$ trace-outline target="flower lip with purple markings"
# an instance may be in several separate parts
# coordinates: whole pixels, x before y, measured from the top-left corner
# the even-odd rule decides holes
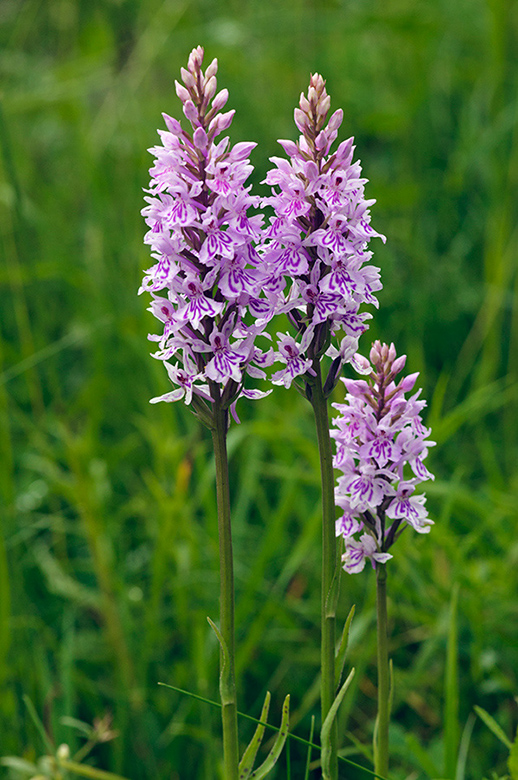
[[[418,375],[413,373],[396,382],[396,377],[404,368],[406,356],[396,357],[395,347],[375,341],[370,352],[370,362],[358,354],[353,362],[366,379],[342,379],[347,389],[345,402],[333,404],[340,414],[333,422],[336,427],[331,430],[331,435],[336,441],[337,450],[333,465],[341,472],[335,492],[336,503],[344,512],[336,524],[336,534],[344,539],[345,549],[342,559],[344,569],[350,574],[363,570],[366,559],[370,560],[373,566],[386,562],[391,556],[388,551],[405,527],[409,526],[419,533],[428,533],[433,522],[429,517],[425,505],[425,495],[414,493],[418,484],[433,477],[424,464],[430,446],[436,444],[428,439],[431,431],[423,425],[420,413],[426,404],[420,397],[420,390],[407,399],[404,395],[413,389]]]
[[[264,368],[273,363],[273,350],[262,351],[254,342],[257,336],[270,337],[263,331],[276,310],[276,296],[262,291],[267,274],[262,259],[252,244],[261,240],[262,215],[249,216],[248,211],[259,203],[244,184],[253,170],[248,158],[256,144],[242,141],[231,148],[228,137],[216,140],[231,124],[234,112],[221,113],[228,99],[228,90],[217,91],[217,60],[213,60],[203,72],[202,68],[204,51],[198,46],[190,54],[187,69],[181,68],[183,85],[176,82],[176,91],[192,131],[185,131],[178,120],[164,114],[167,131],[159,131],[162,144],[150,150],[156,159],[150,170],[151,179],[143,213],[149,229],[144,240],[150,247],[155,264],[145,272],[140,292],[150,292],[153,298],[149,309],[163,326],[162,333],[148,338],[159,343],[159,350],[153,355],[164,362],[174,390],[156,398],[151,402],[183,400],[206,418],[211,414],[210,404],[216,399],[233,412],[237,397],[259,398],[268,393],[245,386],[249,377],[264,379]]]

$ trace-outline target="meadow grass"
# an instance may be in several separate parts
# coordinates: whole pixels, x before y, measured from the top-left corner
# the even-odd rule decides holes
[[[149,406],[148,399],[168,390],[162,366],[148,357],[153,320],[136,294],[143,268],[150,267],[140,210],[161,112],[180,114],[172,84],[192,47],[202,43],[209,59],[218,56],[220,86],[227,86],[236,112],[232,140],[256,140],[254,185],[258,193],[278,138],[294,138],[292,111],[312,71],[324,74],[334,108],[344,107],[343,133],[354,135],[374,206],[372,224],[389,238],[375,248],[384,286],[370,336],[396,342],[410,369],[420,371],[435,441],[430,464],[438,479],[427,490],[434,526],[428,538],[404,534],[390,563],[389,613],[395,682],[392,733],[392,778],[479,778],[505,774],[506,749],[473,713],[481,705],[511,738],[516,727],[518,649],[517,432],[518,357],[517,262],[517,5],[503,0],[386,0],[279,0],[191,0],[58,0],[3,0],[0,10],[0,513],[0,754],[33,760],[47,749],[23,701],[28,696],[53,744],[79,748],[85,741],[64,717],[90,722],[110,712],[119,736],[93,751],[96,766],[132,778],[216,778],[221,749],[218,711],[157,684],[163,682],[217,700],[218,647],[205,617],[217,618],[217,528],[210,438],[182,404]],[[319,696],[320,501],[318,456],[310,406],[279,387],[264,402],[240,402],[241,425],[231,427],[229,442],[236,578],[237,671],[240,709],[258,718],[266,690],[272,691],[271,721],[278,723],[284,695],[291,693],[292,731],[308,739]],[[375,573],[343,579],[338,626],[356,604],[346,668],[357,672],[338,715],[344,755],[368,767],[375,714]],[[307,748],[290,744],[290,776],[303,777]],[[286,755],[270,777],[287,777]],[[12,780],[25,776],[13,768],[0,770]],[[244,742],[254,725],[240,722]],[[343,777],[368,777],[352,768]]]

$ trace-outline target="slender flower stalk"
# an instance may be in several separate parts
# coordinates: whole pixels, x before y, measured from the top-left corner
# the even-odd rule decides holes
[[[332,453],[327,402],[323,392],[319,362],[315,363],[316,380],[313,386],[312,404],[314,412],[317,434],[321,472],[323,522],[322,527],[322,572],[321,595],[321,706],[323,722],[333,703],[336,693],[335,665],[336,621],[336,604],[338,592],[338,579],[340,572],[337,557],[338,548],[336,543],[335,526],[334,479]],[[331,763],[330,770],[337,778],[337,728],[334,722],[330,734]]]
[[[330,105],[323,78],[316,74],[311,77],[307,97],[303,93],[293,118],[301,134],[298,142],[283,140],[279,142],[290,159],[272,157],[275,167],[267,173],[266,183],[272,186],[274,194],[263,201],[275,210],[261,250],[270,275],[264,285],[266,294],[277,297],[277,312],[286,312],[295,334],[279,333],[275,358],[284,366],[273,374],[272,382],[289,388],[292,383],[312,403],[316,424],[321,467],[323,519],[322,534],[322,563],[321,708],[323,723],[336,696],[335,665],[335,617],[340,575],[335,534],[334,484],[327,400],[337,382],[344,364],[353,360],[370,314],[358,311],[363,303],[378,305],[374,293],[381,288],[379,269],[367,264],[372,255],[366,248],[372,236],[380,236],[370,225],[369,206],[375,202],[364,198],[364,184],[359,163],[353,161],[353,138],[344,141],[331,153],[344,114],[339,108],[327,121]],[[337,779],[337,733],[335,725],[331,730],[331,780]],[[325,355],[331,363],[323,373]]]
[[[343,380],[347,390],[344,404],[332,404],[341,415],[333,420],[336,427],[330,432],[337,445],[334,467],[342,472],[336,490],[336,502],[344,514],[336,522],[336,535],[343,537],[345,548],[342,558],[343,568],[350,574],[361,572],[369,559],[376,572],[377,602],[378,719],[374,745],[375,771],[386,777],[389,767],[389,671],[387,621],[387,573],[385,564],[392,556],[388,551],[406,527],[410,526],[419,533],[428,533],[433,522],[426,513],[424,495],[414,493],[418,484],[433,477],[424,464],[429,448],[435,443],[427,439],[431,431],[423,426],[420,413],[427,403],[419,398],[420,390],[407,399],[404,395],[414,388],[418,373],[405,376],[396,384],[395,378],[404,368],[406,356],[396,357],[395,347],[377,341],[371,346],[370,361],[356,354],[356,367],[367,379]]]
[[[163,361],[173,389],[150,402],[183,400],[212,433],[215,454],[220,560],[220,629],[221,657],[220,692],[222,704],[224,775],[227,780],[237,780],[239,762],[235,673],[234,588],[226,437],[230,413],[237,420],[235,406],[239,397],[258,398],[268,394],[249,386],[249,381],[266,377],[263,368],[273,362],[273,349],[264,352],[256,345],[275,309],[276,295],[261,291],[266,274],[261,258],[253,246],[261,236],[262,216],[249,216],[248,210],[259,203],[244,184],[253,170],[247,159],[255,144],[241,142],[230,148],[228,137],[216,140],[230,125],[235,111],[221,112],[228,99],[228,90],[217,91],[217,59],[202,72],[203,48],[197,47],[190,54],[187,69],[181,69],[183,84],[176,83],[176,90],[191,128],[188,133],[176,119],[164,114],[167,131],[159,131],[163,143],[150,150],[157,160],[150,170],[151,180],[143,214],[149,229],[144,240],[151,248],[155,264],[146,271],[140,290],[152,294],[150,310],[162,325],[162,333],[148,336],[159,345],[154,357]]]
[[[228,423],[228,415],[221,407],[220,403],[216,401],[214,412],[214,426],[211,430],[215,455],[218,519],[218,528],[220,563],[220,628],[227,652],[227,658],[222,647],[220,651],[220,668],[222,673],[226,662],[229,667],[224,674],[220,673],[220,695],[222,706],[223,741],[225,776],[233,779],[238,777],[239,753],[237,722],[237,703],[235,679],[235,650],[233,553],[231,528],[230,505],[226,435]]]
[[[390,711],[390,677],[388,647],[387,592],[387,571],[385,565],[376,565],[377,637],[378,700],[378,710],[376,734],[374,744],[374,770],[384,777],[388,776],[389,764],[389,733]]]

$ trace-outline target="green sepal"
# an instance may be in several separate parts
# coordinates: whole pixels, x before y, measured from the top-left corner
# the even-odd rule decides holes
[[[251,741],[247,747],[239,764],[239,780],[247,780],[252,770],[258,750],[261,744],[264,734],[266,722],[267,722],[271,695],[269,691],[267,691],[261,713],[260,718],[260,722],[257,726]]]
[[[331,761],[331,729],[339,707],[351,683],[355,673],[355,669],[353,668],[338,693],[328,712],[321,729],[321,756],[322,774],[323,780],[331,780],[331,771],[330,767]]]
[[[220,645],[222,654],[222,659],[219,682],[220,697],[222,705],[233,704],[235,701],[235,692],[231,684],[230,671],[230,662],[228,648],[220,631],[213,621],[207,616],[207,620],[216,635]]]
[[[350,628],[355,611],[355,605],[353,605],[345,622],[340,642],[335,659],[335,686],[337,690],[339,688],[344,668],[349,636]]]
[[[288,694],[285,699],[283,704],[281,726],[273,745],[269,754],[261,766],[256,769],[250,776],[250,780],[262,780],[271,770],[275,765],[282,751],[288,734],[289,718],[289,709],[290,695]]]

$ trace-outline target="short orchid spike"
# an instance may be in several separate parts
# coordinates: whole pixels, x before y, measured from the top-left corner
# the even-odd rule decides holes
[[[342,557],[344,568],[349,574],[362,571],[367,560],[381,565],[393,556],[387,552],[405,527],[409,526],[419,533],[428,533],[432,524],[425,507],[426,496],[415,493],[416,485],[433,478],[424,463],[429,447],[436,444],[428,439],[431,431],[422,424],[421,413],[427,402],[419,399],[420,389],[409,398],[404,397],[414,388],[418,373],[410,374],[396,382],[396,377],[404,368],[406,356],[397,357],[395,347],[375,341],[370,352],[370,361],[356,356],[366,378],[354,380],[343,379],[347,392],[344,404],[333,404],[340,414],[333,421],[336,427],[330,432],[336,441],[335,468],[341,472],[336,490],[336,503],[344,513],[336,523],[336,534],[344,539],[345,551]]]

